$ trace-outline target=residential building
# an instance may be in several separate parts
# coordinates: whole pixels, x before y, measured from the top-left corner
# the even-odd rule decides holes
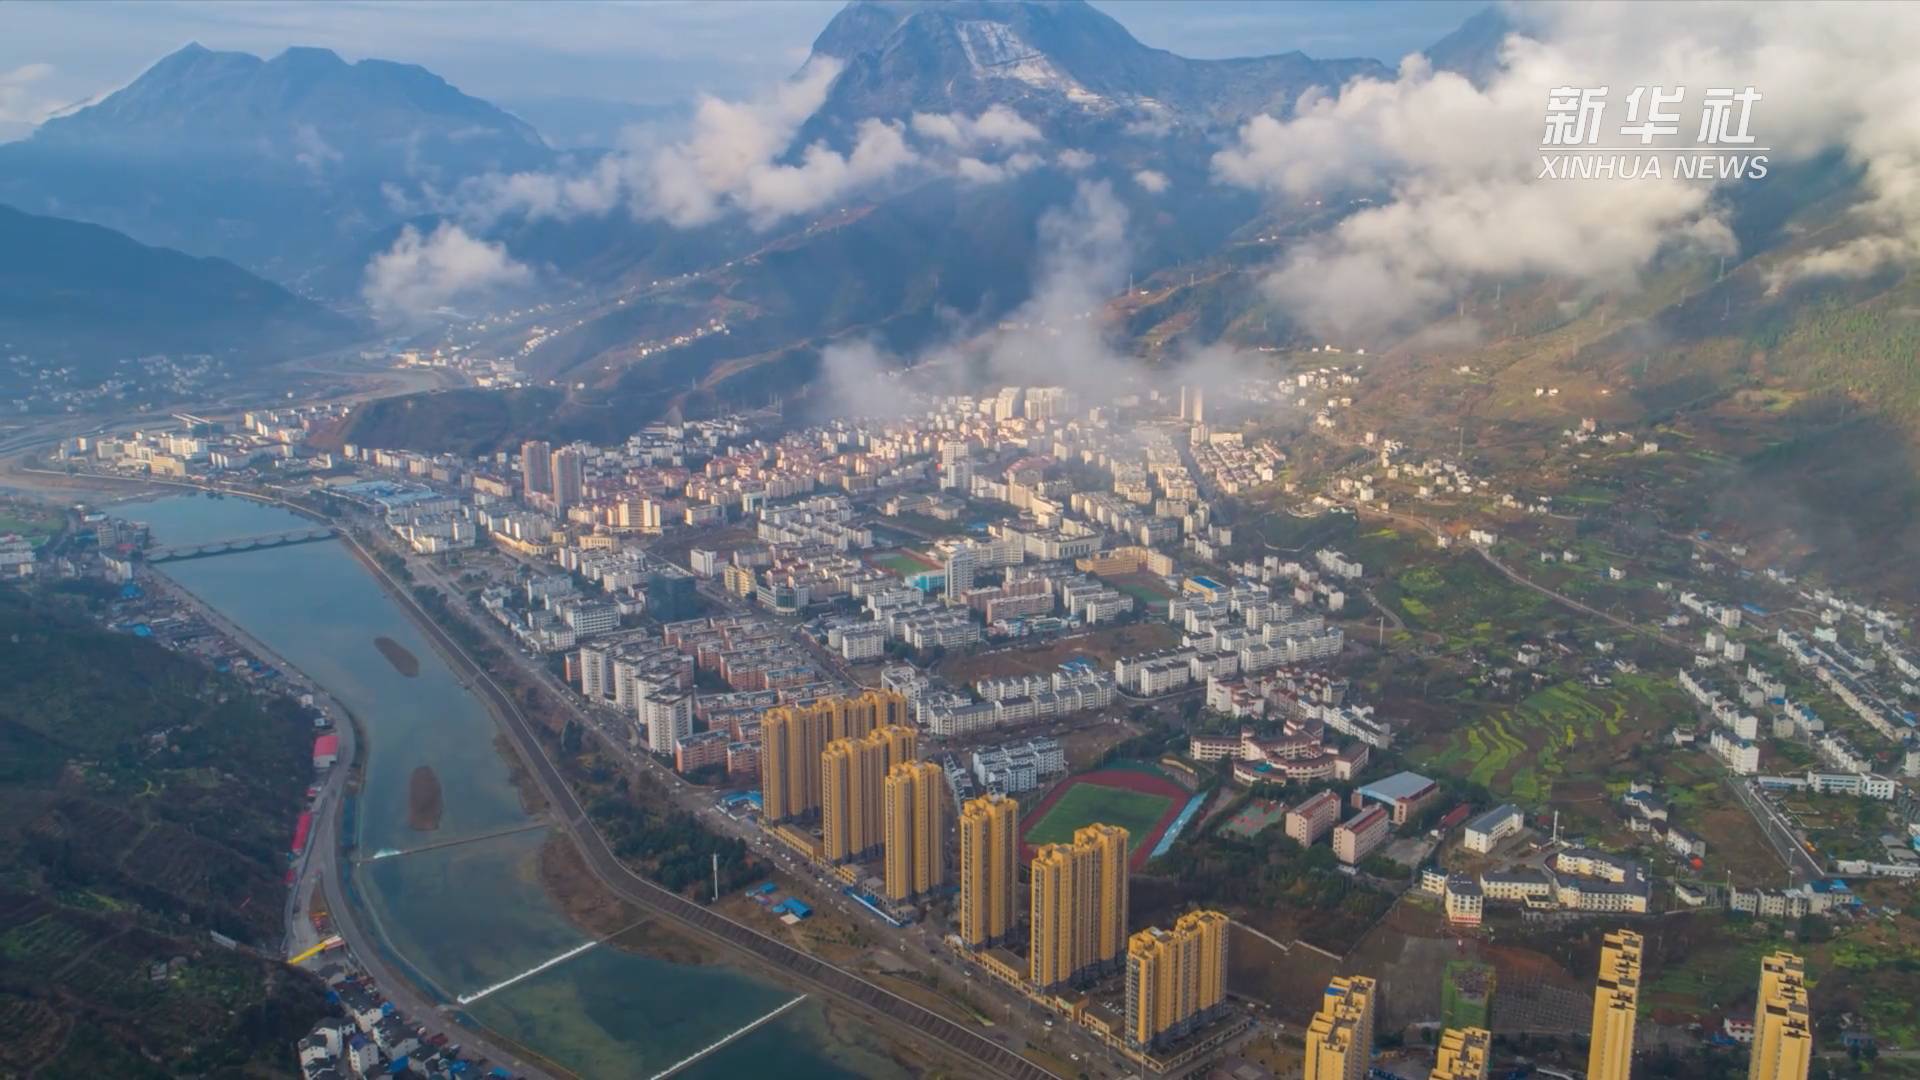
[[[1018,821],[1019,805],[1015,799],[991,794],[966,801],[959,814],[958,837],[960,890],[958,914],[960,939],[971,949],[1005,941],[1013,926],[1017,855],[1019,847]]]
[[[649,694],[639,702],[639,718],[645,729],[648,749],[657,754],[673,754],[678,741],[692,733],[693,713],[693,694],[685,692],[662,689]]]
[[[1284,823],[1286,835],[1303,846],[1310,846],[1331,829],[1338,820],[1340,800],[1337,794],[1331,791],[1322,791],[1308,798],[1286,812]]]
[[[1467,823],[1464,830],[1463,846],[1470,851],[1478,853],[1488,853],[1505,837],[1520,832],[1524,826],[1524,817],[1520,810],[1511,804],[1504,804],[1475,818]]]
[[[1038,988],[1051,989],[1110,969],[1123,955],[1128,902],[1128,831],[1118,826],[1092,824],[1077,830],[1071,843],[1043,845],[1033,858],[1030,875],[1030,978]]]
[[[1449,1028],[1441,1033],[1435,1067],[1430,1074],[1430,1080],[1487,1080],[1490,1052],[1490,1031],[1480,1028]]]
[[[828,743],[821,754],[821,815],[823,856],[832,863],[841,863],[865,857],[880,846],[882,820],[881,801],[888,762],[888,742],[884,737],[876,738],[882,728],[860,738],[841,738]]]
[[[945,882],[945,809],[948,799],[944,771],[936,762],[906,761],[893,765],[884,780],[884,882],[888,899],[897,903],[926,896]]]
[[[1628,1080],[1631,1071],[1644,941],[1638,933],[1623,930],[1607,934],[1604,938],[1594,999],[1589,1060],[1587,1076],[1590,1080]]]
[[[859,695],[825,698],[803,705],[786,705],[769,710],[762,721],[761,763],[764,819],[770,825],[818,813],[821,806],[821,757],[827,744],[837,739],[862,737],[878,726],[911,724],[907,701],[897,693],[881,690],[869,690]]]
[[[1332,844],[1336,855],[1344,864],[1356,865],[1386,840],[1391,833],[1391,824],[1388,813],[1382,806],[1372,806],[1333,828]]]
[[[1373,979],[1362,976],[1341,976],[1333,979],[1325,990],[1320,1007],[1308,1025],[1303,1080],[1363,1080],[1367,1075],[1372,1051],[1376,985]]]
[[[1809,1072],[1813,1041],[1803,962],[1799,956],[1785,952],[1776,952],[1763,958],[1753,1024],[1753,1037],[1748,1080],[1806,1080]]]
[[[522,443],[520,454],[523,494],[527,496],[550,493],[552,488],[551,445],[545,441],[531,440]]]
[[[1225,1000],[1229,918],[1216,911],[1198,911],[1182,916],[1170,932],[1150,927],[1129,938],[1126,963],[1126,1035],[1129,1045],[1145,1050],[1181,1039],[1216,1013]]]
[[[1443,894],[1445,912],[1450,924],[1476,926],[1482,922],[1484,913],[1484,891],[1476,880],[1466,874],[1448,875]]]
[[[550,460],[552,471],[550,490],[554,504],[555,512],[563,516],[567,509],[581,502],[584,492],[584,454],[576,448],[568,447],[552,453]]]

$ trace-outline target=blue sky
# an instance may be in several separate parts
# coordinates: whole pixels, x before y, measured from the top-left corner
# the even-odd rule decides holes
[[[792,72],[814,37],[841,5],[839,0],[655,0],[645,3],[478,3],[466,0],[396,3],[349,0],[313,4],[243,0],[141,0],[137,2],[49,3],[29,0],[0,4],[0,138],[17,137],[45,111],[123,86],[154,60],[188,42],[269,55],[294,44],[330,47],[351,59],[372,56],[423,64],[472,94],[507,103],[559,97],[645,103],[684,101],[700,92],[739,96]],[[1391,60],[1429,44],[1483,5],[1483,0],[1382,0],[1373,4],[1330,0],[1096,0],[1145,43],[1195,57],[1222,57],[1294,50],[1318,56],[1366,55]]]

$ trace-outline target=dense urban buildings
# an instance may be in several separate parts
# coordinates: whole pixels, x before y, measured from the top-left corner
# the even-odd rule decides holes
[[[1594,1000],[1588,1071],[1588,1080],[1628,1080],[1631,1071],[1644,940],[1638,933],[1622,930],[1607,934],[1603,941]]]
[[[869,690],[856,697],[831,697],[803,705],[782,706],[768,711],[762,722],[761,766],[765,820],[774,823],[810,817],[821,809],[821,759],[827,744],[838,739],[860,738],[881,725],[906,725],[911,723],[905,698],[889,691]]]
[[[991,794],[966,801],[961,808],[958,826],[960,895],[959,899],[958,932],[963,943],[971,949],[1001,943],[1007,938],[1014,924],[1015,885],[1018,849],[1019,804],[1012,798]]]
[[[884,725],[859,738],[841,738],[828,743],[821,755],[821,821],[824,858],[837,863],[865,857],[881,846],[883,838],[883,788],[893,767],[917,758],[917,731],[903,725]]]
[[[1043,845],[1033,858],[1030,875],[1030,980],[1040,988],[1053,988],[1112,970],[1125,949],[1129,890],[1128,875],[1129,833],[1122,827],[1094,823],[1076,830],[1072,842]]]

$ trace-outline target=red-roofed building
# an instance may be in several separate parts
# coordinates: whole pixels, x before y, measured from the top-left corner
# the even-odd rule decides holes
[[[322,771],[330,768],[337,761],[339,736],[335,733],[329,733],[316,737],[313,748],[313,768]]]
[[[1341,862],[1351,865],[1359,863],[1390,836],[1391,828],[1390,818],[1385,808],[1375,805],[1367,808],[1334,828],[1332,842],[1335,853]]]

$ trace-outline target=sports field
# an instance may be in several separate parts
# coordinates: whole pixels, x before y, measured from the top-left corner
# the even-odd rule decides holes
[[[868,561],[874,565],[904,577],[911,577],[932,570],[939,569],[938,565],[903,549],[869,556]]]
[[[1141,846],[1149,830],[1161,819],[1172,801],[1165,797],[1088,784],[1079,784],[1070,789],[1027,832],[1026,841],[1032,845],[1070,841],[1076,829],[1095,822],[1119,826],[1129,830],[1129,852]]]
[[[1049,793],[1026,817],[1022,839],[1029,856],[1036,845],[1071,841],[1076,829],[1096,823],[1120,826],[1129,831],[1130,864],[1137,870],[1175,817],[1190,794],[1170,779],[1151,768],[1108,768],[1069,779]]]
[[[1282,819],[1286,808],[1278,802],[1269,800],[1254,800],[1238,811],[1221,827],[1221,831],[1245,837],[1252,837]]]

